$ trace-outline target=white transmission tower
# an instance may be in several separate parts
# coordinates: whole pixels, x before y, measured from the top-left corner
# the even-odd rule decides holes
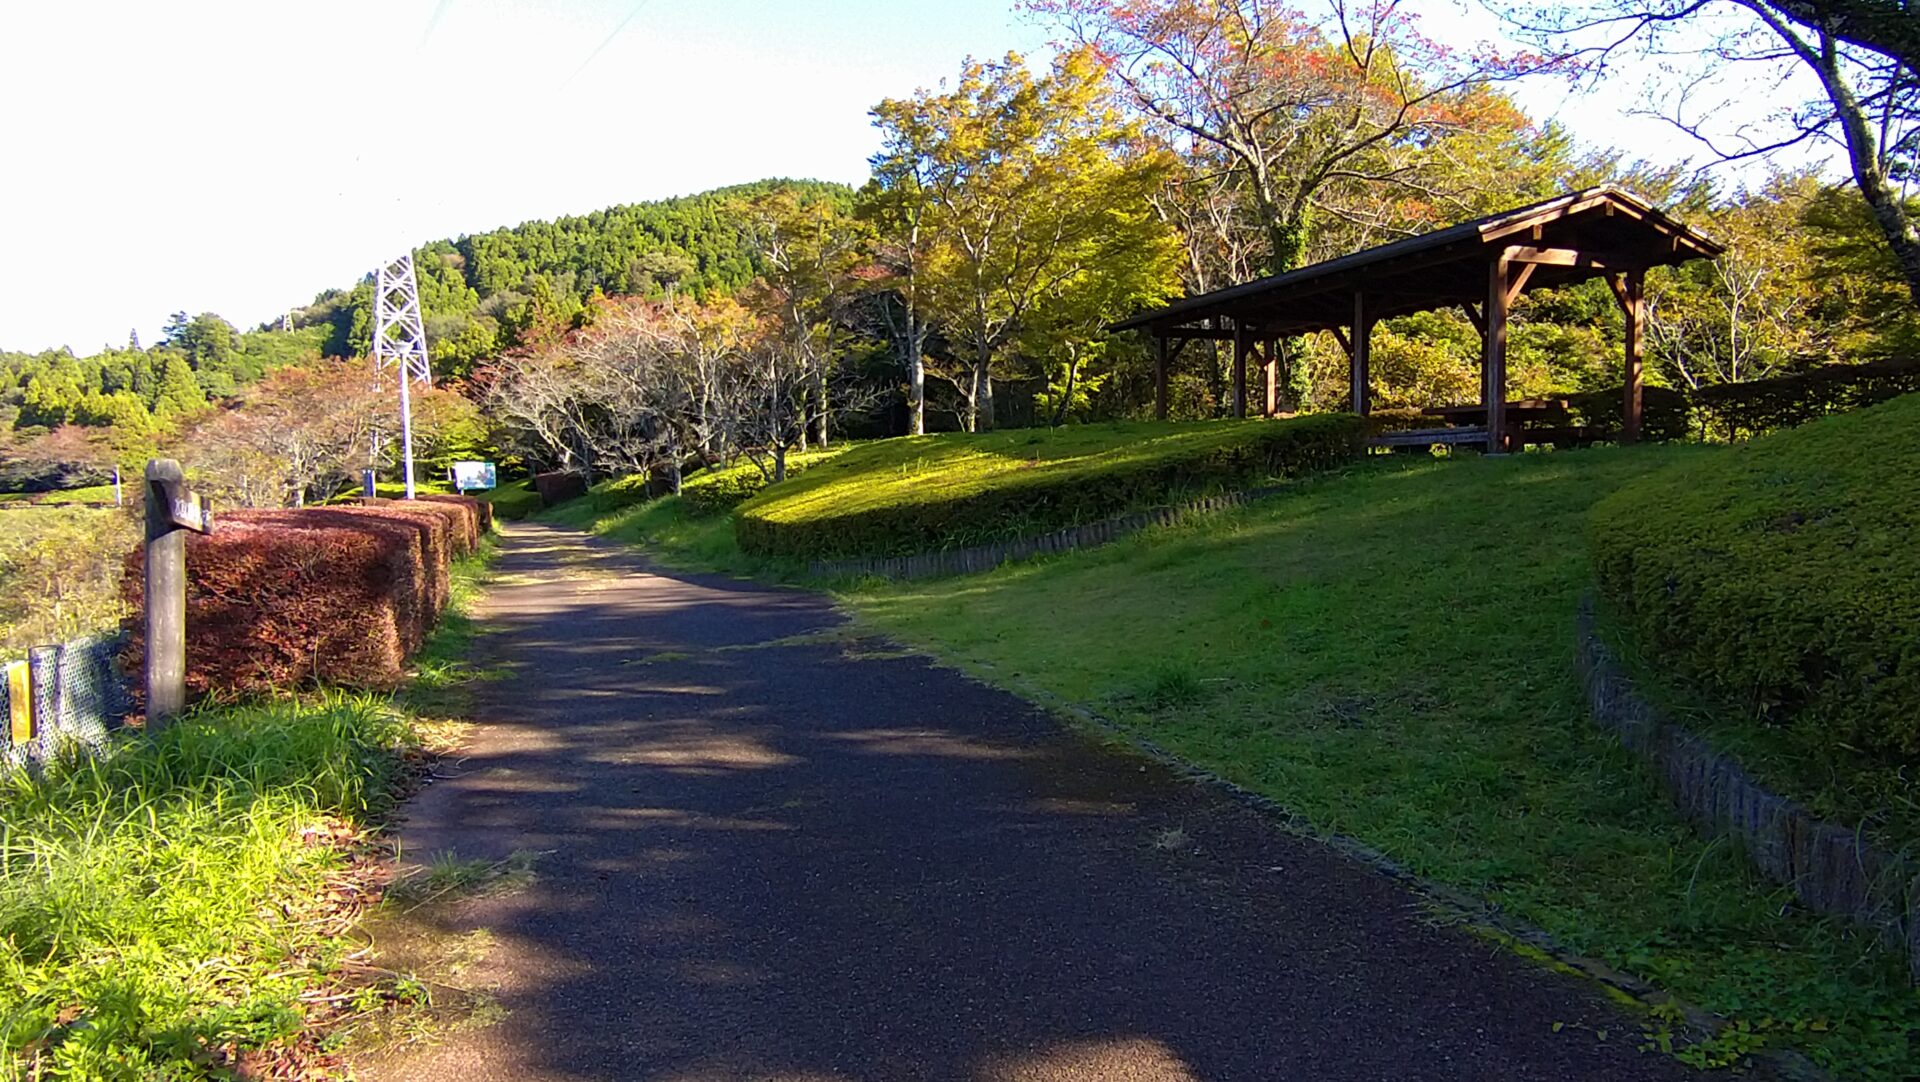
[[[416,381],[431,386],[431,375],[412,256],[410,252],[378,268],[375,278],[372,354],[376,371],[384,371],[390,364],[398,369],[405,486],[405,499],[415,499],[414,463],[411,435],[410,384]]]

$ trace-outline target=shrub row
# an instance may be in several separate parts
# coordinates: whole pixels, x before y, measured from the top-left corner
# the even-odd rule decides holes
[[[1692,402],[1686,392],[1671,388],[1647,385],[1642,387],[1642,438],[1649,441],[1666,442],[1685,440],[1691,433]],[[1614,386],[1602,390],[1579,392],[1564,396],[1577,423],[1588,426],[1594,439],[1613,441],[1619,438],[1623,425],[1624,386]]]
[[[852,452],[791,488],[785,486],[741,505],[734,519],[740,548],[751,553],[812,559],[901,555],[1041,533],[1192,495],[1326,469],[1353,459],[1365,442],[1364,420],[1349,414],[1322,414],[1277,421],[1111,426],[1104,447],[1093,442],[1099,435],[999,433],[986,437],[934,437],[945,445],[924,441]],[[914,478],[909,463],[882,456],[921,453],[946,455],[949,464]],[[1049,442],[1078,453],[1046,458]],[[918,482],[902,487],[895,472]],[[1032,453],[1009,441],[1024,437]],[[865,499],[857,489],[871,484]]]
[[[586,494],[588,490],[587,480],[582,474],[565,471],[552,471],[533,475],[532,481],[543,507],[551,507]]]
[[[190,535],[187,544],[187,680],[192,693],[257,692],[315,681],[357,687],[390,687],[401,679],[405,659],[418,649],[448,601],[450,561],[473,552],[490,521],[484,503],[471,497],[442,496],[408,502],[381,501],[362,506],[237,511],[218,514],[212,535]],[[124,588],[135,612],[141,611],[143,549],[131,554]],[[132,660],[139,662],[144,626],[134,619]]]
[[[1730,438],[1767,432],[1798,425],[1822,416],[1863,408],[1920,390],[1920,358],[1888,358],[1867,363],[1822,365],[1778,377],[1704,387],[1694,393],[1694,401],[1719,422]]]
[[[1653,441],[1678,441],[1690,436],[1691,401],[1685,392],[1665,387],[1643,386],[1642,391],[1642,438]],[[1587,427],[1593,440],[1616,441],[1622,433],[1624,386],[1558,395],[1565,399],[1574,422]],[[1368,417],[1372,431],[1382,433],[1435,428],[1444,425],[1444,421],[1416,408],[1375,409]]]
[[[764,490],[770,482],[767,474],[751,461],[740,461],[731,466],[708,469],[685,480],[682,486],[682,502],[691,515],[703,517],[721,514],[731,510]],[[786,468],[788,480],[796,477],[812,466],[828,459],[831,454],[793,454],[788,456]]]
[[[1758,723],[1780,727],[1823,768],[1860,756],[1907,773],[1920,762],[1920,492],[1920,394],[1826,419],[1687,461],[1625,487],[1594,507],[1589,525],[1599,589],[1648,659],[1712,693]]]

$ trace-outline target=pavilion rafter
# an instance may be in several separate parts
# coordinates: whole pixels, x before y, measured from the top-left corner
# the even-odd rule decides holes
[[[1488,442],[1501,447],[1508,312],[1522,293],[1604,278],[1619,301],[1627,322],[1623,436],[1638,438],[1645,331],[1645,274],[1650,268],[1718,256],[1725,247],[1620,188],[1604,187],[1572,193],[1251,282],[1187,298],[1112,325],[1113,330],[1142,330],[1156,339],[1156,412],[1166,416],[1166,366],[1177,351],[1168,346],[1196,339],[1234,343],[1231,409],[1235,416],[1247,415],[1247,361],[1259,358],[1259,342],[1268,343],[1263,364],[1268,382],[1267,414],[1274,412],[1275,339],[1324,331],[1333,333],[1350,359],[1354,412],[1369,412],[1370,331],[1379,321],[1421,311],[1458,307],[1482,336],[1482,404],[1486,407]]]

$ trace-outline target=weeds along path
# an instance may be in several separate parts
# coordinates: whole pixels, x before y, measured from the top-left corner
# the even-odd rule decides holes
[[[467,758],[414,804],[402,835],[410,860],[455,869],[531,853],[531,874],[448,895],[415,913],[452,941],[492,945],[458,975],[464,988],[489,988],[503,1010],[360,1066],[363,1078],[481,1081],[492,1079],[822,1080],[1669,1079],[1687,1075],[1673,1060],[1636,1051],[1637,1026],[1590,985],[1546,971],[1462,930],[1437,927],[1399,886],[1131,756],[1103,748],[1018,699],[855,634],[816,596],[650,570],[636,558],[568,529],[512,525],[484,608],[480,657],[505,671],[481,689]]]

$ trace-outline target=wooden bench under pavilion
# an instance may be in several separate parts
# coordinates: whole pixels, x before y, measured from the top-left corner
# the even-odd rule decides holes
[[[1519,450],[1517,430],[1509,421],[1505,396],[1508,312],[1516,298],[1530,289],[1566,286],[1596,278],[1607,280],[1626,317],[1622,440],[1635,441],[1641,432],[1646,270],[1719,255],[1725,247],[1618,187],[1604,187],[1576,192],[1237,286],[1193,296],[1112,325],[1112,330],[1141,329],[1155,339],[1155,416],[1167,417],[1168,369],[1188,340],[1232,341],[1231,414],[1246,417],[1249,361],[1258,363],[1265,375],[1265,415],[1277,412],[1278,347],[1283,338],[1326,330],[1333,334],[1350,358],[1353,410],[1364,416],[1370,412],[1369,351],[1372,326],[1384,318],[1459,306],[1480,332],[1483,344],[1480,406],[1472,410],[1485,424],[1385,434],[1376,441],[1383,444],[1482,442],[1494,451]]]

